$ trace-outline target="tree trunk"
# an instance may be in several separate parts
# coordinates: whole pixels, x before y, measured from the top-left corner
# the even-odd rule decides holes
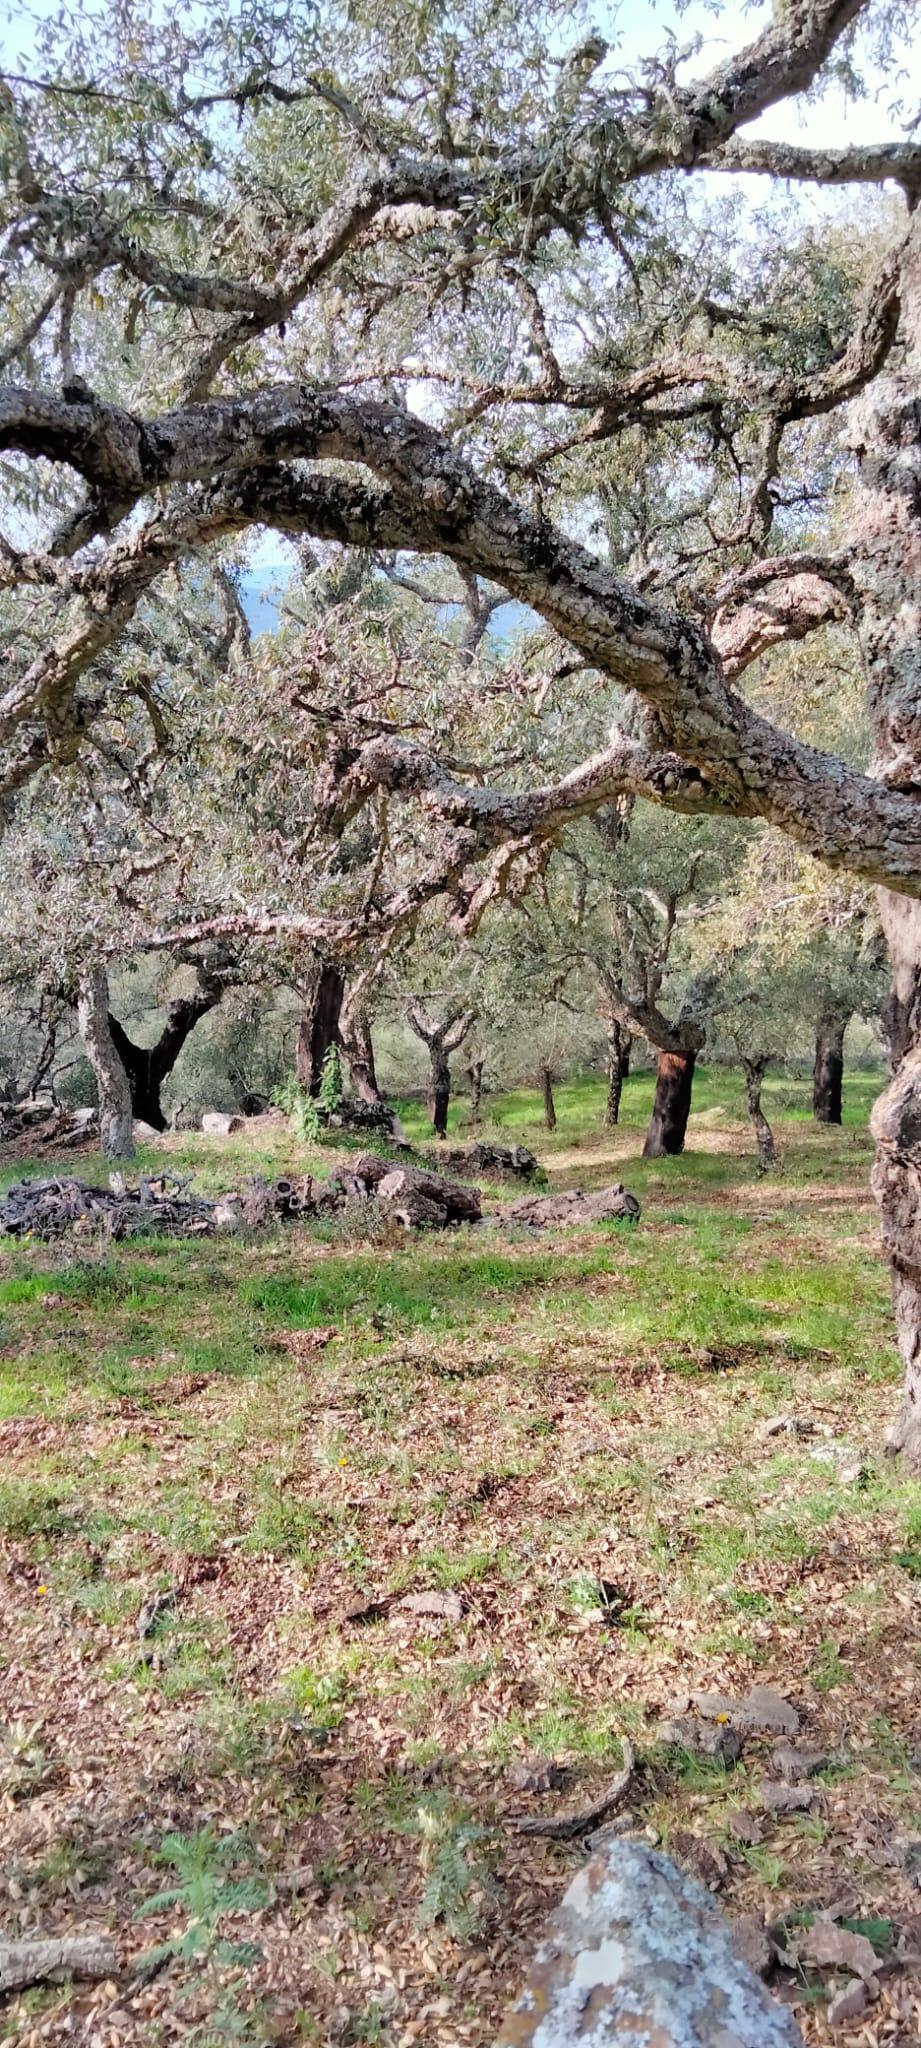
[[[553,1094],[552,1077],[552,1071],[549,1065],[545,1064],[541,1070],[545,1125],[548,1131],[553,1132],[557,1125],[557,1119]]]
[[[766,1172],[773,1170],[779,1163],[772,1129],[762,1110],[761,1101],[762,1084],[767,1063],[766,1055],[753,1058],[743,1058],[743,1068],[745,1076],[748,1113],[755,1132],[758,1154],[759,1171]]]
[[[349,1069],[352,1089],[359,1100],[373,1105],[381,1104],[383,1100],[377,1079],[370,1019],[366,1010],[359,1008],[355,1014],[339,1022],[342,1047]]]
[[[99,1112],[101,1150],[110,1158],[130,1158],[134,1155],[132,1102],[128,1076],[116,1049],[109,1026],[109,995],[107,974],[103,968],[88,969],[81,977],[77,1005],[78,1028],[96,1081]]]
[[[899,334],[884,371],[852,409],[851,438],[861,457],[850,556],[860,603],[859,626],[876,747],[874,771],[893,785],[918,795],[921,790],[921,437],[918,422],[918,393],[921,386],[921,216],[915,212],[901,268]],[[890,1450],[901,1451],[912,1468],[921,1471],[921,906],[881,889],[879,907],[892,967],[892,991],[886,1015],[894,1075],[870,1119],[877,1146],[873,1177],[883,1243],[890,1256],[897,1337],[906,1375],[901,1412],[889,1441]]]
[[[476,1125],[480,1120],[480,1116],[485,1058],[472,1059],[466,1069],[469,1084],[470,1102],[470,1123]]]
[[[344,994],[344,980],[340,969],[331,962],[318,962],[306,995],[299,1025],[295,1059],[296,1079],[313,1097],[319,1093],[324,1062],[331,1047],[338,1044],[340,1017]]]
[[[618,1125],[623,1083],[629,1073],[632,1044],[632,1038],[615,1018],[609,1022],[607,1033],[607,1096],[604,1117],[604,1126],[612,1128]]]
[[[133,1042],[117,1018],[110,1011],[108,1021],[114,1046],[127,1074],[134,1117],[158,1130],[166,1130],[167,1122],[161,1099],[162,1086],[174,1067],[184,1045],[199,1021],[219,1004],[223,990],[220,986],[209,986],[190,996],[174,998],[167,1004],[166,1023],[154,1047],[144,1048]]]
[[[657,1076],[653,1108],[646,1134],[643,1156],[649,1158],[676,1155],[683,1151],[691,1105],[693,1079],[696,1061],[696,1051],[670,1052],[659,1050],[657,1058]]]
[[[450,1095],[450,1071],[448,1058],[441,1044],[433,1043],[429,1046],[431,1071],[429,1107],[434,1135],[440,1139],[447,1136],[447,1120]]]
[[[813,1081],[813,1113],[816,1121],[825,1125],[842,1125],[843,1044],[845,1029],[845,1021],[825,1016],[821,1018],[817,1027]]]
[[[901,1453],[912,1470],[921,1473],[921,904],[880,891],[879,904],[893,969],[893,986],[885,1018],[895,1075],[872,1112],[871,1129],[877,1146],[871,1184],[878,1207],[882,1242],[890,1258],[896,1335],[905,1375],[900,1413],[886,1443],[892,1454]]]

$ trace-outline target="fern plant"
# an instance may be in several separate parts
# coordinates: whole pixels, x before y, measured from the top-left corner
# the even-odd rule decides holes
[[[262,1952],[256,1943],[229,1941],[219,1931],[223,1917],[260,1910],[270,1902],[270,1885],[259,1872],[235,1877],[234,1872],[251,1852],[247,1838],[239,1833],[220,1838],[210,1825],[190,1835],[175,1833],[165,1836],[155,1860],[173,1869],[176,1880],[143,1902],[134,1914],[135,1921],[176,1908],[185,1914],[185,1925],[145,1954],[145,1968],[173,1959],[246,1967],[259,1960]]]
[[[422,1925],[441,1924],[454,1939],[469,1940],[478,1932],[485,1902],[495,1897],[497,1890],[485,1845],[488,1840],[488,1831],[434,1796],[418,1805],[412,1827],[422,1836],[422,1859],[427,1875],[418,1917]]]

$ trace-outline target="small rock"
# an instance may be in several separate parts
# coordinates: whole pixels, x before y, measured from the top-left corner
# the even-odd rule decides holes
[[[748,1845],[756,1845],[763,1841],[763,1830],[757,1816],[748,1809],[734,1809],[729,1816],[728,1824],[731,1832],[736,1839]]]
[[[554,1762],[538,1758],[514,1760],[510,1763],[505,1773],[506,1782],[513,1789],[519,1792],[543,1793],[561,1788],[568,1774]]]
[[[812,1777],[826,1766],[828,1759],[822,1751],[808,1744],[780,1743],[771,1752],[771,1765],[788,1784]]]
[[[702,1723],[690,1716],[681,1716],[661,1723],[657,1731],[657,1740],[664,1745],[682,1748],[694,1754],[716,1758],[728,1765],[737,1762],[742,1750],[742,1740],[737,1730],[727,1724],[713,1723]]]
[[[830,2026],[838,2026],[851,2019],[859,2017],[865,2012],[868,2002],[867,1986],[858,1978],[850,1981],[829,2003],[827,2010],[827,2018]]]
[[[746,1699],[737,1700],[723,1694],[703,1692],[691,1693],[691,1703],[702,1716],[708,1720],[725,1721],[743,1733],[760,1733],[795,1736],[799,1730],[799,1714],[792,1704],[771,1688],[753,1684]]]
[[[765,1809],[779,1814],[810,1809],[814,1795],[811,1786],[803,1784],[789,1784],[764,1778],[757,1789],[761,1804]]]
[[[838,1926],[830,1920],[820,1917],[795,1940],[795,1952],[800,1961],[815,1967],[846,1970],[856,1975],[876,1994],[876,1973],[879,1967],[879,1960],[870,1941],[866,1936]]]
[[[393,1603],[393,1611],[400,1611],[416,1615],[442,1618],[458,1624],[463,1618],[464,1610],[463,1602],[457,1593],[432,1590],[404,1596]]]
[[[754,1915],[745,1915],[729,1920],[735,1947],[754,1972],[763,1979],[770,1975],[775,1959],[775,1951],[767,1930],[761,1920]]]

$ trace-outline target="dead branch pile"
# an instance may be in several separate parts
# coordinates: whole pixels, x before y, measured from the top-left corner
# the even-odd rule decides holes
[[[434,1228],[480,1219],[480,1198],[475,1190],[412,1167],[404,1167],[370,1154],[360,1156],[324,1182],[307,1175],[270,1182],[255,1177],[239,1190],[211,1198],[191,1193],[189,1181],[170,1176],[140,1177],[134,1187],[120,1174],[112,1174],[108,1187],[94,1187],[75,1178],[32,1179],[13,1183],[0,1205],[0,1229],[7,1234],[51,1240],[68,1232],[101,1234],[116,1240],[151,1233],[178,1236],[206,1236],[298,1217],[315,1218],[374,1200],[404,1228],[424,1224]]]
[[[35,1236],[47,1241],[73,1231],[79,1234],[102,1234],[115,1240],[150,1232],[173,1235],[206,1235],[216,1228],[214,1217],[217,1203],[187,1194],[188,1183],[165,1176],[149,1180],[141,1177],[136,1188],[129,1188],[120,1175],[115,1174],[108,1188],[94,1187],[75,1178],[30,1179],[12,1183],[0,1205],[0,1229],[11,1236]]]

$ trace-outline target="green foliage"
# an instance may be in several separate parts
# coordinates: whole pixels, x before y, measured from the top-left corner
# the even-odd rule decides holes
[[[447,1799],[432,1794],[420,1802],[406,1828],[420,1836],[426,1881],[418,1916],[422,1925],[442,1924],[449,1935],[458,1940],[472,1940],[480,1927],[485,1905],[497,1895],[490,1857],[487,1851],[488,1831],[457,1812]]]
[[[343,1098],[343,1080],[340,1054],[336,1044],[332,1044],[328,1047],[322,1066],[318,1099],[320,1108],[329,1116],[339,1108]]]
[[[175,1872],[175,1880],[143,1902],[133,1916],[139,1920],[172,1911],[185,1915],[185,1924],[145,1955],[146,1965],[173,1959],[219,1966],[248,1967],[262,1956],[258,1944],[229,1940],[220,1933],[221,1921],[258,1910],[270,1903],[271,1889],[263,1873],[252,1869],[253,1847],[246,1834],[218,1835],[211,1824],[190,1835],[175,1833],[165,1836],[154,1860]]]

